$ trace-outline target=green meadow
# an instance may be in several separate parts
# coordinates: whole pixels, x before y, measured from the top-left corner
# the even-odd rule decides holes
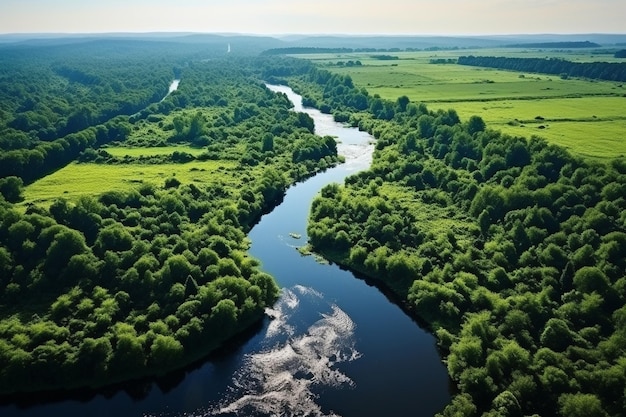
[[[112,156],[120,158],[129,157],[136,158],[143,157],[162,156],[171,155],[175,152],[183,152],[194,156],[198,156],[206,152],[206,148],[196,148],[188,146],[170,146],[148,147],[133,147],[111,146],[103,148]]]
[[[430,109],[455,109],[463,121],[477,114],[486,121],[489,127],[509,134],[528,137],[536,135],[558,144],[581,156],[597,159],[604,159],[626,154],[626,87],[620,83],[579,79],[562,79],[557,76],[447,64],[430,64],[431,60],[452,59],[465,55],[498,56],[537,58],[555,57],[579,62],[602,61],[614,62],[615,58],[606,51],[576,51],[522,50],[512,48],[468,50],[404,52],[385,53],[398,57],[393,60],[377,60],[374,53],[327,54],[304,56],[334,72],[350,75],[357,86],[366,88],[371,93],[392,101],[405,94],[413,101],[426,103]],[[359,60],[362,65],[348,66],[347,62]]]
[[[194,160],[184,163],[165,162],[157,163],[143,163],[140,158],[163,157],[171,156],[176,152],[189,154],[195,157],[207,152],[206,147],[197,147],[181,144],[169,144],[166,140],[174,134],[173,127],[168,127],[176,116],[186,117],[201,111],[206,117],[210,117],[213,111],[202,107],[193,112],[185,111],[178,111],[166,116],[159,115],[158,120],[140,120],[134,124],[127,140],[122,144],[107,145],[101,148],[113,157],[120,159],[122,163],[73,162],[59,170],[34,182],[25,188],[23,205],[34,204],[48,206],[55,200],[61,197],[72,200],[84,195],[97,195],[109,191],[128,191],[137,188],[143,184],[148,184],[162,187],[166,179],[174,177],[182,183],[219,183],[223,185],[236,185],[240,184],[239,177],[232,172],[239,165],[234,160]],[[232,152],[243,152],[245,148],[234,146]]]
[[[414,188],[392,183],[384,183],[380,186],[379,193],[388,199],[398,203],[401,208],[405,211],[413,214],[422,231],[436,235],[445,235],[450,231],[454,231],[461,245],[470,245],[470,232],[476,227],[475,222],[464,213],[457,210],[450,205],[445,207],[435,204],[426,204],[422,201],[415,198],[415,192]],[[442,191],[439,196],[444,202],[445,195]]]
[[[153,165],[149,164],[120,164],[72,163],[50,175],[39,180],[25,188],[23,204],[34,203],[48,207],[55,199],[62,197],[72,200],[84,195],[98,195],[107,191],[127,191],[136,188],[142,184],[151,184],[157,186],[162,186],[167,178],[175,177],[182,183],[196,183],[219,182],[225,185],[235,182],[233,175],[228,173],[230,169],[235,167],[237,163],[233,161],[193,161],[183,164],[170,163]]]

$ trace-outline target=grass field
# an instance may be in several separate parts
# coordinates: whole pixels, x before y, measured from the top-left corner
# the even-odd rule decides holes
[[[225,184],[239,182],[227,171],[237,165],[237,162],[221,161],[194,161],[184,164],[160,164],[156,165],[142,164],[119,164],[113,165],[89,163],[72,163],[58,171],[37,181],[25,188],[23,204],[34,203],[44,206],[48,206],[57,198],[75,199],[83,195],[97,195],[110,190],[124,191],[136,188],[142,184],[153,184],[160,187],[164,185],[165,179],[175,176],[182,183],[221,182]]]
[[[395,183],[384,183],[380,189],[380,194],[385,196],[385,198],[398,202],[406,212],[409,212],[416,217],[416,222],[424,233],[431,233],[436,236],[445,235],[450,231],[454,231],[461,245],[470,245],[473,241],[468,237],[471,235],[470,231],[476,228],[476,223],[466,214],[451,205],[444,207],[439,206],[436,204],[426,204],[416,198],[415,188],[405,187]]]
[[[611,54],[600,51],[552,51],[505,48],[499,49],[406,52],[390,53],[400,59],[386,61],[373,58],[371,53],[304,55],[333,72],[350,75],[357,86],[365,87],[371,93],[393,101],[404,94],[415,102],[425,102],[431,110],[454,108],[463,121],[474,115],[480,115],[491,128],[510,134],[528,137],[536,135],[566,147],[578,155],[596,159],[604,159],[626,154],[626,86],[620,83],[574,79],[563,80],[557,76],[516,72],[451,64],[430,64],[431,59],[453,59],[463,55],[526,57],[556,57],[580,62],[601,61],[617,61]],[[350,61],[361,60],[362,66],[336,65]]]
[[[177,151],[186,153],[197,156],[207,151],[205,148],[195,148],[187,146],[175,146],[153,147],[131,147],[113,146],[102,148],[112,156],[120,158],[127,156],[136,158],[139,157],[147,157],[165,155],[170,155]]]
[[[158,116],[158,120],[141,120],[135,123],[132,130],[123,145],[117,144],[108,145],[102,148],[112,156],[121,159],[122,163],[107,164],[103,163],[80,163],[74,162],[55,172],[25,187],[22,208],[33,203],[45,207],[50,205],[55,199],[62,198],[73,200],[84,195],[96,196],[110,190],[123,191],[135,189],[144,184],[150,184],[163,188],[166,179],[174,177],[184,184],[193,183],[217,183],[239,187],[241,183],[241,172],[234,172],[240,164],[233,160],[210,160],[202,161],[196,160],[185,163],[142,163],[136,159],[171,155],[175,152],[184,152],[196,157],[207,151],[206,147],[199,148],[181,144],[168,144],[166,140],[174,134],[173,127],[167,128],[176,116],[186,117],[201,111],[208,120],[216,110],[209,108],[199,108],[192,111],[176,111],[166,116]],[[245,145],[241,149],[235,148],[233,152],[245,152]],[[128,161],[123,159],[129,157]]]

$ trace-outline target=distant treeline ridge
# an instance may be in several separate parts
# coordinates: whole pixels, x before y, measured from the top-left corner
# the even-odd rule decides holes
[[[287,47],[283,48],[276,48],[268,49],[262,52],[261,55],[284,55],[307,54],[339,53],[379,52],[403,52],[401,51],[409,52],[423,50],[418,48],[358,48],[336,47]],[[449,50],[457,50],[459,47],[430,47],[422,49],[428,51]]]
[[[512,48],[577,48],[575,49],[584,48],[597,48],[602,46],[594,42],[586,41],[574,41],[572,42],[556,42],[534,43],[527,43],[519,44],[507,45],[507,47]]]

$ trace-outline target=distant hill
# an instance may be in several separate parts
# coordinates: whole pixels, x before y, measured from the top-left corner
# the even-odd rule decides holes
[[[69,45],[88,41],[103,40],[146,41],[203,45],[226,50],[229,43],[234,54],[253,54],[275,48],[322,48],[335,49],[342,48],[365,51],[370,50],[419,50],[491,48],[509,46],[532,48],[588,48],[606,46],[626,45],[626,34],[581,34],[571,35],[537,34],[472,36],[377,35],[289,35],[275,36],[228,33],[192,33],[188,32],[170,33],[154,32],[156,33],[124,33],[74,34],[52,33],[18,34],[0,34],[0,45],[21,44],[46,47],[57,45]]]
[[[339,35],[323,35],[319,36],[291,36],[282,38],[284,42],[290,46],[304,47],[331,48],[374,49],[402,49],[453,48],[484,48],[501,46],[504,44],[501,40],[493,39],[486,37],[476,37],[470,36],[466,37],[456,36],[403,36],[381,35],[361,36]]]
[[[229,46],[234,55],[255,55],[264,50],[283,46],[284,42],[274,37],[231,34],[170,33],[111,33],[109,34],[38,34],[0,35],[0,48],[26,47],[39,48],[66,47],[79,48],[96,43],[100,46],[105,45],[110,45],[114,48],[126,48],[130,45],[140,45],[157,48],[161,47],[175,50],[184,44],[185,50],[195,48],[200,52],[205,51],[222,51],[226,53]]]
[[[552,49],[568,49],[591,48],[597,48],[602,46],[597,43],[588,41],[567,41],[563,42],[554,42],[532,43],[526,43],[518,44],[506,45],[506,47],[513,48],[529,48]]]
[[[591,34],[587,33],[585,34],[528,34],[506,35],[498,35],[490,36],[490,38],[503,41],[507,44],[537,43],[560,42],[586,42],[584,41],[594,42],[604,46],[612,46],[621,43],[626,43],[626,34]]]

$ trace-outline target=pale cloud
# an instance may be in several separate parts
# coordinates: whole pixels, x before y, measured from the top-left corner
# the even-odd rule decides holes
[[[471,2],[458,0],[343,0],[189,0],[185,1],[163,0],[109,0],[105,1],[61,0],[3,0],[0,4],[0,32],[104,32],[127,31],[137,32],[158,31],[232,32],[274,34],[282,33],[427,34],[493,34],[516,33],[582,33],[586,32],[621,33],[626,32],[622,17],[626,15],[626,2],[619,0],[584,1],[580,0],[476,0]]]

